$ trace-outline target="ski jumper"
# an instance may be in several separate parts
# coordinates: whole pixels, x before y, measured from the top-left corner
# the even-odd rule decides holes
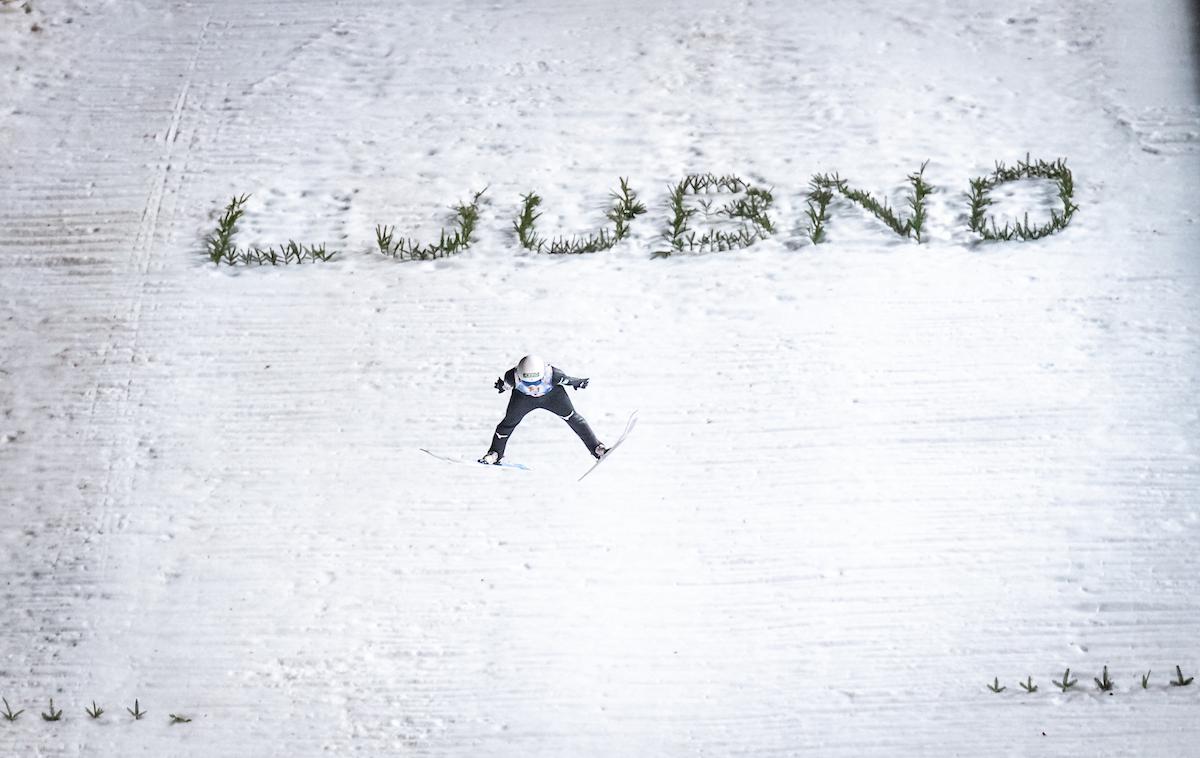
[[[595,455],[594,451],[600,443],[585,419],[575,409],[566,391],[565,386],[576,386],[582,380],[565,374],[551,365],[539,383],[527,384],[516,380],[515,368],[507,371],[503,378],[504,389],[512,389],[505,416],[496,428],[489,452],[494,452],[503,457],[508,439],[516,427],[530,411],[541,408],[553,412],[567,422],[591,454]]]

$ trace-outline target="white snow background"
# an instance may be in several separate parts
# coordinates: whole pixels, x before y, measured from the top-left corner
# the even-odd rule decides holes
[[[1200,671],[1198,324],[1200,124],[1188,4],[1182,0],[716,1],[193,2],[4,0],[0,21],[0,694],[25,715],[0,725],[0,756],[271,756],[1200,755],[1200,686],[1170,687],[1175,666]],[[529,473],[443,463],[418,451],[480,456],[505,405],[491,383],[527,351],[592,381],[571,398],[605,440],[638,408],[641,422],[626,444],[581,484],[591,458],[563,423],[548,413],[529,416],[508,447]],[[699,172],[736,173],[775,192],[777,235],[744,251],[657,259],[669,183]],[[1029,155],[1069,161],[1080,210],[1067,230],[1039,242],[979,244],[966,228],[968,180]],[[835,205],[826,245],[807,244],[802,210],[811,175],[831,170],[903,208],[904,176],[929,160],[929,241],[903,241],[857,208]],[[519,250],[510,228],[523,192],[543,195],[543,234],[595,231],[622,175],[651,207],[617,249],[590,256],[539,256]],[[251,192],[240,243],[324,242],[343,251],[331,264],[235,269],[209,264],[201,242],[229,197]],[[401,264],[373,252],[376,223],[428,241],[448,222],[447,207],[488,186],[476,246],[446,262]],[[1055,200],[1042,182],[997,190],[999,218],[1047,218]],[[1069,666],[1079,685],[1065,695],[1050,683]],[[1110,696],[1093,685],[1105,665],[1117,684]],[[82,712],[93,700],[107,710],[96,722]],[[42,721],[50,697],[65,717]]]

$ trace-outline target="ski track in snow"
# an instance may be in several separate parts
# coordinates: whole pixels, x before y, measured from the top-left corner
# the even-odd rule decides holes
[[[685,12],[645,3],[472,3],[68,2],[0,10],[0,693],[26,716],[0,728],[0,753],[37,756],[454,755],[1189,755],[1200,739],[1200,689],[1167,686],[1174,665],[1200,670],[1197,360],[1197,113],[1179,30],[1112,2],[884,3],[693,2]],[[638,408],[640,425],[614,460],[577,485],[591,459],[557,418],[530,415],[508,448],[529,473],[444,465],[419,451],[480,455],[504,406],[490,384],[521,353],[534,350],[593,383],[571,397],[605,440]],[[776,191],[779,235],[745,252],[655,260],[667,184],[690,171],[735,172]],[[1071,161],[1081,210],[1067,232],[1031,244],[972,245],[964,222],[967,179],[1026,155]],[[826,247],[802,244],[803,194],[812,173],[831,170],[901,206],[903,177],[929,158],[931,243],[904,244],[856,211],[836,206]],[[628,176],[652,210],[614,252],[562,259],[515,254],[509,228],[522,192],[544,195],[543,235],[595,230],[619,176]],[[241,243],[323,242],[346,252],[331,265],[233,271],[206,264],[201,241],[225,200],[252,192]],[[451,204],[488,185],[476,247],[439,264],[401,265],[369,254],[375,223],[429,240]],[[1049,682],[1069,666],[1086,690],[1062,696]],[[1110,698],[1090,686],[1106,664],[1119,684]],[[36,717],[50,696],[68,713],[60,725]],[[96,725],[81,714],[93,698],[110,712]],[[1027,674],[1042,685],[1033,697],[1015,692]],[[996,193],[1006,209],[1038,195]],[[151,717],[121,718],[136,696]],[[1010,691],[995,696],[983,687],[997,675]],[[170,727],[169,711],[196,719]]]

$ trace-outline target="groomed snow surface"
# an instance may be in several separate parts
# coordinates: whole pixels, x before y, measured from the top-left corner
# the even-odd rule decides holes
[[[1200,122],[1187,3],[1087,0],[578,2],[29,1],[2,2],[0,24],[0,694],[25,715],[0,725],[2,756],[655,756],[1200,755],[1200,685],[1171,687],[1175,665],[1200,672],[1199,284]],[[471,458],[483,453],[505,406],[492,381],[528,351],[592,382],[571,397],[604,439],[613,439],[635,408],[641,420],[626,444],[581,484],[590,457],[558,418],[530,415],[508,448],[528,472],[441,463],[418,449]],[[745,251],[658,259],[668,184],[699,171],[735,173],[776,192],[776,236]],[[968,180],[1026,156],[1068,159],[1081,208],[1068,230],[1036,243],[977,244],[965,225]],[[902,240],[858,209],[835,203],[826,245],[807,244],[802,208],[811,175],[831,170],[903,208],[905,177],[927,159],[931,196],[927,244]],[[525,192],[544,196],[543,234],[595,231],[622,175],[651,207],[620,247],[593,256],[542,257],[519,250],[509,227]],[[201,242],[230,196],[251,192],[240,243],[324,242],[343,251],[331,264],[237,269],[210,265]],[[401,264],[372,252],[376,223],[427,241],[448,221],[446,207],[487,186],[476,246],[446,262]],[[996,191],[998,218],[1048,219],[1054,188],[1030,181]],[[1065,695],[1051,684],[1068,666],[1080,684]],[[58,724],[41,720],[50,696],[66,713]],[[1117,684],[1111,696],[1093,685],[1105,665]],[[107,711],[97,722],[82,713],[93,700]]]

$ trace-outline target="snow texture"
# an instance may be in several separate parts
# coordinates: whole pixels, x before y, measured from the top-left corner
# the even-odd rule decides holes
[[[1199,229],[1200,122],[1188,3],[1027,0],[945,2],[821,0],[323,2],[136,0],[3,1],[0,19],[0,694],[27,714],[0,727],[0,754],[19,756],[270,756],[1195,755],[1200,748],[1200,687],[1169,687],[1175,664],[1200,671]],[[509,475],[431,460],[422,447],[465,458],[481,455],[504,408],[491,383],[523,353],[536,352],[592,384],[571,396],[605,441],[637,407],[641,424],[618,458],[576,484],[591,459],[559,418],[535,413],[515,432],[508,453],[534,470]],[[651,260],[667,221],[666,186],[698,171],[731,172],[775,191],[777,235],[742,252]],[[1027,155],[1069,159],[1080,209],[1068,230],[1036,243],[978,244],[966,228],[968,179]],[[834,204],[827,245],[806,244],[803,196],[813,173],[832,171],[902,208],[905,176],[929,159],[928,244],[905,242],[857,209]],[[542,257],[519,250],[509,228],[524,192],[544,196],[543,234],[595,231],[622,175],[651,206],[619,247],[593,256]],[[229,196],[251,192],[241,243],[324,242],[343,251],[331,264],[235,269],[209,264],[201,241]],[[372,252],[376,223],[430,241],[454,204],[487,185],[476,246],[441,263],[400,264]],[[1001,213],[1048,217],[1047,188],[1035,183],[995,191]],[[1062,694],[1049,682],[1070,666],[1080,690]],[[1118,685],[1110,697],[1091,684],[1106,664]],[[67,713],[59,724],[38,717],[50,696]],[[136,723],[124,710],[137,698],[150,715]],[[97,723],[82,714],[93,699],[108,711]],[[1029,674],[1042,688],[1031,696],[1016,687]]]

